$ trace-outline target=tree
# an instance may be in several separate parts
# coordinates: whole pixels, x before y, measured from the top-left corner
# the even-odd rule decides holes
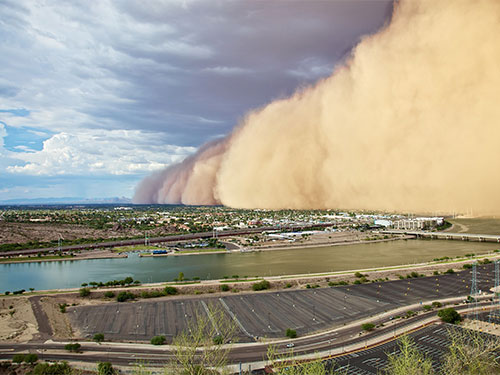
[[[373,323],[366,323],[362,324],[361,328],[366,331],[370,331],[374,330],[375,326]]]
[[[194,375],[228,373],[226,368],[230,346],[220,344],[228,344],[234,342],[236,335],[236,326],[233,320],[228,318],[220,308],[216,308],[211,304],[207,306],[208,311],[205,315],[198,311],[195,312],[195,316],[188,322],[188,328],[179,335],[173,339],[173,344],[174,360],[171,365],[175,374]],[[197,349],[203,347],[202,352]]]
[[[168,286],[167,285],[164,289],[164,293],[167,295],[174,295],[178,294],[178,289],[174,287]]]
[[[98,368],[98,375],[111,375],[115,374],[115,370],[113,368],[111,363],[109,362],[99,362],[98,365],[97,370]]]
[[[154,336],[150,341],[152,345],[163,345],[165,343],[166,339],[166,337],[164,336]]]
[[[447,331],[451,341],[448,349],[448,353],[442,358],[442,371],[443,375],[465,374],[484,375],[500,374],[500,363],[497,357],[497,353],[500,349],[500,341],[497,336],[485,336],[478,332],[470,330],[461,330],[452,328]]]
[[[24,362],[30,364],[32,364],[38,361],[38,356],[36,354],[32,353],[28,354],[24,357]]]
[[[184,279],[184,274],[183,272],[179,272],[178,279],[179,281],[183,281]]]
[[[93,340],[98,343],[102,343],[100,342],[104,341],[104,334],[100,333],[96,333],[93,337]]]
[[[386,375],[429,375],[433,374],[432,363],[431,359],[427,358],[420,353],[411,337],[405,335],[399,339],[399,346],[400,354],[388,354],[388,360],[389,364],[386,370]]]
[[[443,322],[454,324],[458,323],[462,320],[460,315],[459,314],[455,309],[450,307],[451,308],[446,308],[438,311],[438,317],[440,317]]]
[[[15,354],[12,359],[12,362],[15,363],[22,363],[24,361],[25,355],[23,354]]]
[[[292,339],[297,337],[297,333],[296,330],[295,330],[288,328],[287,328],[286,332],[286,336],[290,338],[292,338]]]
[[[80,297],[86,297],[90,295],[91,293],[90,289],[86,287],[84,287],[80,289],[79,292]]]
[[[78,352],[81,347],[82,346],[78,343],[70,343],[65,345],[65,350],[72,352]]]
[[[331,371],[327,372],[326,363],[319,358],[311,361],[299,361],[294,356],[292,351],[284,354],[278,354],[277,346],[269,345],[267,353],[268,360],[272,369],[272,373],[276,375],[318,375],[333,374]],[[341,374],[347,374],[346,370]],[[335,374],[340,374],[339,372],[335,372]]]

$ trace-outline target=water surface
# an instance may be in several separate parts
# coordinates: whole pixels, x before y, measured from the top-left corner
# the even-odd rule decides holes
[[[422,262],[445,256],[455,256],[470,253],[484,253],[500,247],[499,244],[489,243],[436,240],[400,240],[387,242],[312,248],[226,254],[209,254],[185,256],[151,257],[140,258],[137,254],[129,254],[129,258],[74,260],[51,262],[0,264],[0,292],[34,288],[38,290],[79,287],[83,282],[117,280],[130,276],[145,283],[171,281],[182,271],[187,278],[199,277],[203,279],[221,278],[225,276],[262,276],[348,270]]]

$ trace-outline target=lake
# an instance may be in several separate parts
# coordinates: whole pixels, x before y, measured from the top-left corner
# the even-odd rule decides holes
[[[484,253],[500,247],[500,244],[489,243],[434,240],[400,240],[386,242],[297,249],[225,254],[210,254],[183,256],[153,257],[139,257],[137,253],[131,253],[128,258],[99,259],[5,264],[0,264],[0,292],[34,288],[38,290],[80,287],[83,282],[117,280],[130,276],[145,283],[171,281],[182,271],[186,278],[214,279],[232,275],[247,276],[263,276],[349,270],[422,262],[445,256],[455,256],[470,253]]]

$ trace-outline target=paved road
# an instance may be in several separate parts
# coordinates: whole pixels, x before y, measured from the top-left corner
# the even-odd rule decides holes
[[[144,238],[136,239],[113,241],[107,241],[98,243],[94,243],[57,247],[33,249],[9,251],[5,252],[0,252],[0,257],[19,255],[26,255],[42,253],[57,252],[57,251],[68,252],[72,251],[123,246],[139,245],[144,244]],[[224,237],[247,234],[260,233],[265,231],[276,230],[284,231],[291,230],[303,230],[320,227],[328,227],[336,225],[332,223],[313,224],[307,224],[301,225],[279,226],[273,226],[254,228],[249,228],[237,230],[226,230],[217,232],[217,237]],[[211,238],[214,232],[201,232],[179,235],[175,235],[163,237],[158,237],[147,239],[152,244],[157,243],[172,242],[207,238]]]

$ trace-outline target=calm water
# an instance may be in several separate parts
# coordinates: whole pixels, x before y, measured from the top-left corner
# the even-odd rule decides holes
[[[477,254],[498,248],[498,244],[470,242],[430,240],[410,240],[354,245],[247,253],[158,257],[154,258],[150,257],[141,258],[136,254],[129,254],[129,258],[28,263],[8,264],[0,264],[0,291],[34,288],[38,290],[79,287],[83,282],[117,280],[130,276],[143,282],[157,282],[170,281],[182,271],[187,278],[199,277],[205,279],[236,275],[243,276],[261,276],[347,270],[421,262],[444,256],[455,256],[473,252]]]

